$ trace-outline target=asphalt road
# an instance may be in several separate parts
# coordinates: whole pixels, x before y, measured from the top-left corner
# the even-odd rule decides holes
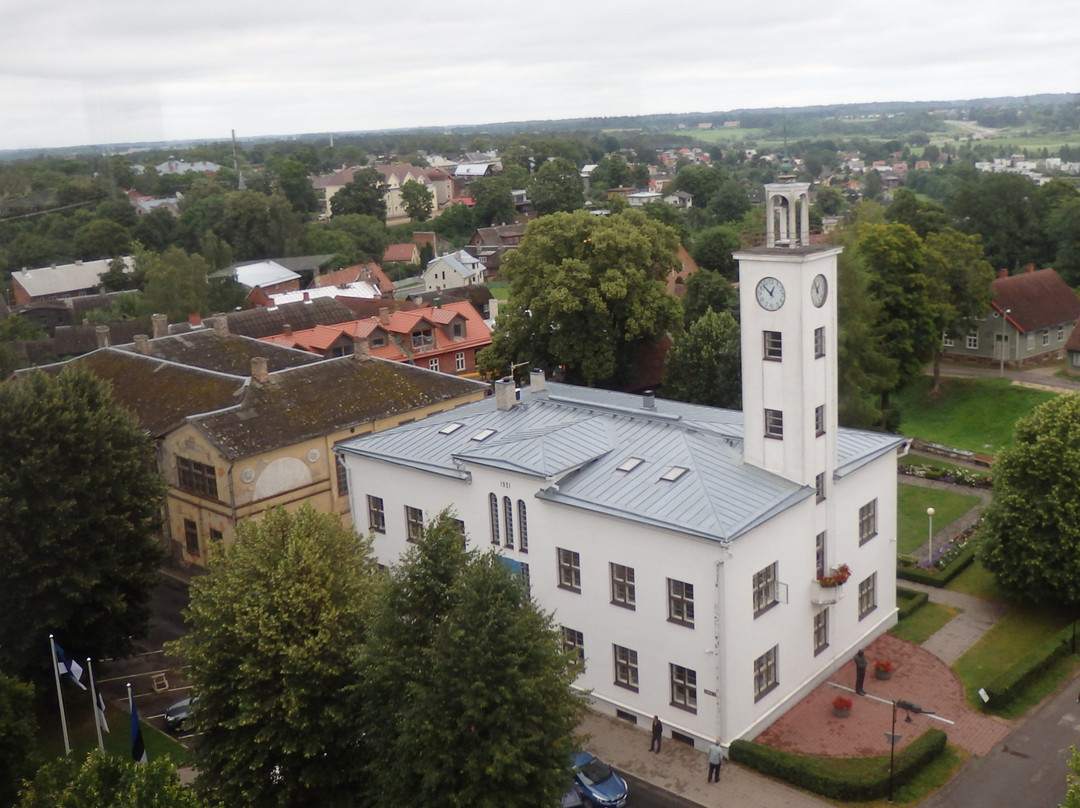
[[[1058,808],[1066,793],[1067,762],[1071,756],[1070,745],[1080,746],[1080,705],[1077,694],[1080,680],[1077,676],[1045,703],[986,757],[968,762],[951,782],[923,804],[921,808],[986,808],[1020,806],[1024,808]]]

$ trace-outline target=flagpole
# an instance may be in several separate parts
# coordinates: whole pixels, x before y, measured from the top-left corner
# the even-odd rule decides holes
[[[97,736],[99,751],[104,754],[104,747],[101,726],[101,718],[97,710],[99,710],[95,676],[93,671],[91,658],[87,657],[86,661],[89,674],[92,705],[92,712]]]
[[[70,754],[71,750],[66,721],[66,716],[60,683],[58,663],[56,653],[56,648],[53,634],[49,634],[49,643],[59,708],[61,718],[64,746],[66,755]]]

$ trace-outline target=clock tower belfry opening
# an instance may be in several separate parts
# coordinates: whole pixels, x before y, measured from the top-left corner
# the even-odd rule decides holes
[[[810,184],[805,182],[796,182],[793,176],[781,176],[778,182],[765,184],[766,198],[766,247],[791,247],[808,246],[810,233],[809,216],[809,192]]]

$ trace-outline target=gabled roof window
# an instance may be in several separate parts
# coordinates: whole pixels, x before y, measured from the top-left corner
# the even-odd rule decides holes
[[[681,478],[688,470],[687,468],[678,466],[671,466],[660,478],[661,481],[666,481],[673,482]]]
[[[625,472],[630,472],[643,462],[642,458],[634,457],[629,457],[623,461],[616,467],[616,471]]]
[[[491,435],[495,434],[497,430],[488,428],[489,429],[483,429],[478,432],[472,436],[471,440],[476,441],[483,441],[490,437]]]
[[[438,433],[443,435],[447,435],[451,434],[461,428],[463,424],[459,422],[452,422],[442,427],[438,432]]]

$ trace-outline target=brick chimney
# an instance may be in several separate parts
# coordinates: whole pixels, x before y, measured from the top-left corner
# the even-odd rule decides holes
[[[189,325],[193,328],[198,328],[202,327],[202,316],[200,312],[191,312],[188,317]]]
[[[1009,277],[1009,272],[1007,268],[1003,268],[998,270],[998,278],[1004,278]]]
[[[95,337],[97,348],[105,348],[110,347],[110,330],[108,325],[97,325],[95,328]]]
[[[1033,263],[1029,263],[1025,265],[1025,272],[1028,273],[1032,273],[1035,271],[1035,267]]]
[[[153,314],[151,318],[152,326],[152,336],[156,339],[168,335],[168,316],[165,314]]]
[[[228,337],[230,334],[227,317],[224,314],[208,321],[212,326],[215,333],[218,337]]]
[[[138,334],[134,336],[134,345],[137,352],[141,354],[147,355],[151,354],[148,335],[142,334]]]
[[[378,319],[380,324],[385,325],[389,324],[390,317],[389,314],[389,307],[380,307],[379,312]]]
[[[282,334],[285,336],[291,337],[293,332],[292,331],[292,326],[288,323],[283,324],[283,329]]]
[[[509,410],[515,406],[517,393],[513,377],[505,377],[495,382],[495,390],[496,408],[499,410]]]
[[[366,338],[360,337],[356,337],[354,340],[354,357],[358,360],[363,360],[371,357],[370,341]]]
[[[266,357],[255,356],[251,358],[251,378],[253,382],[260,384],[265,384],[269,383],[268,361]]]

